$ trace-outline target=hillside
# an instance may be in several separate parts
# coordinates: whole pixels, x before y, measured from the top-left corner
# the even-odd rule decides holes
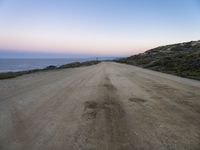
[[[131,56],[127,58],[120,59],[118,62],[120,62],[138,66],[162,72],[173,74],[184,77],[200,80],[200,41],[192,41],[190,42],[182,43],[164,46],[159,47],[152,49],[140,54]]]

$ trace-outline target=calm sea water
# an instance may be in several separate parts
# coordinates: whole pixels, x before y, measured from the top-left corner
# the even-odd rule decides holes
[[[83,58],[81,59],[0,59],[0,72],[4,72],[13,71],[13,72],[25,70],[37,69],[46,67],[50,65],[60,66],[61,65],[69,63],[78,61],[81,62],[91,60],[95,60],[91,58],[85,59],[87,58]]]

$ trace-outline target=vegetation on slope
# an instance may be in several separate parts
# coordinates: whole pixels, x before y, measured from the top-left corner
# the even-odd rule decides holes
[[[126,58],[118,60],[118,62],[120,62],[138,66],[162,72],[173,74],[184,77],[200,80],[200,41],[190,41],[192,42],[182,43],[176,44],[158,47],[147,51],[143,53]]]

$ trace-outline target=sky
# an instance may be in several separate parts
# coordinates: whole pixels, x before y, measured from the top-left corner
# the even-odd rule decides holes
[[[163,45],[196,40],[200,40],[200,0],[112,0],[0,0],[0,58],[44,57],[69,57],[114,56],[122,57],[140,53],[152,48]]]

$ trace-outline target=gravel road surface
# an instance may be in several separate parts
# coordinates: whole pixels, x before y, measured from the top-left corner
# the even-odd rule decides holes
[[[148,70],[128,65],[111,62],[104,62],[97,65],[56,71],[40,72],[22,76],[14,79],[0,80],[0,150],[200,150],[200,82]]]

